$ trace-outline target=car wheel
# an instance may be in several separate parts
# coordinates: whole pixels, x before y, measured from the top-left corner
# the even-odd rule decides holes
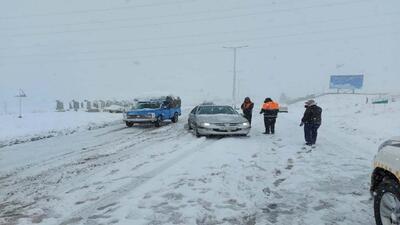
[[[198,130],[197,126],[194,130],[196,137],[201,137],[201,135],[198,131]]]
[[[175,123],[179,122],[178,121],[178,113],[175,113],[173,119],[172,117],[172,122]]]
[[[162,118],[160,117],[158,117],[154,124],[155,124],[155,127],[161,127]]]
[[[128,127],[132,127],[133,126],[133,122],[126,122],[126,126]]]
[[[400,224],[400,189],[398,182],[391,179],[390,180],[384,181],[379,185],[376,192],[376,196],[374,198],[374,211],[376,223],[378,225],[387,225]]]

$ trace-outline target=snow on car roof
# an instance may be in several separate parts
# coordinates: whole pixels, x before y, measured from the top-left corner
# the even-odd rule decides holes
[[[140,102],[149,102],[164,101],[168,98],[166,97],[172,97],[170,98],[177,100],[175,99],[180,99],[180,97],[171,95],[166,95],[168,96],[157,96],[149,97],[151,96],[140,98],[135,98],[135,101]]]
[[[208,104],[202,105],[204,104],[200,104],[199,107],[231,107],[233,106],[226,105],[222,105]]]
[[[179,98],[179,97],[171,93],[159,91],[154,91],[150,92],[146,92],[136,96],[135,99],[137,101],[147,101],[157,99],[164,99],[169,96],[170,97],[175,98],[173,99]]]

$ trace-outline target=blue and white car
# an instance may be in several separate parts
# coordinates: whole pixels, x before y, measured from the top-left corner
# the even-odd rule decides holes
[[[163,121],[168,120],[172,121],[174,123],[178,122],[178,118],[181,114],[181,100],[179,97],[167,96],[154,99],[146,100],[142,100],[138,101],[136,105],[132,109],[127,111],[124,115],[123,121],[125,122],[128,127],[132,127],[134,124],[153,123],[156,127],[160,127]]]

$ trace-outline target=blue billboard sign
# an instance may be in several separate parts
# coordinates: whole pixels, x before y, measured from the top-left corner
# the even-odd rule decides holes
[[[351,90],[360,89],[363,87],[364,75],[332,75],[330,79],[330,88],[333,89],[347,89]]]

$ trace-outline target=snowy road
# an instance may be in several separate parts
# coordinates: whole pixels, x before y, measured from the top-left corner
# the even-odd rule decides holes
[[[349,125],[337,124],[335,115],[325,114],[330,125],[322,126],[319,146],[313,151],[302,149],[302,131],[298,124],[300,109],[279,117],[276,136],[264,136],[261,117],[256,115],[250,137],[207,138],[197,138],[185,128],[186,117],[182,117],[179,123],[166,125],[161,128],[143,127],[126,128],[122,123],[105,128],[16,145],[0,149],[0,224],[200,224],[316,224],[337,224],[360,225],[373,224],[372,205],[369,194],[369,178],[371,161],[379,140],[367,140]]]

